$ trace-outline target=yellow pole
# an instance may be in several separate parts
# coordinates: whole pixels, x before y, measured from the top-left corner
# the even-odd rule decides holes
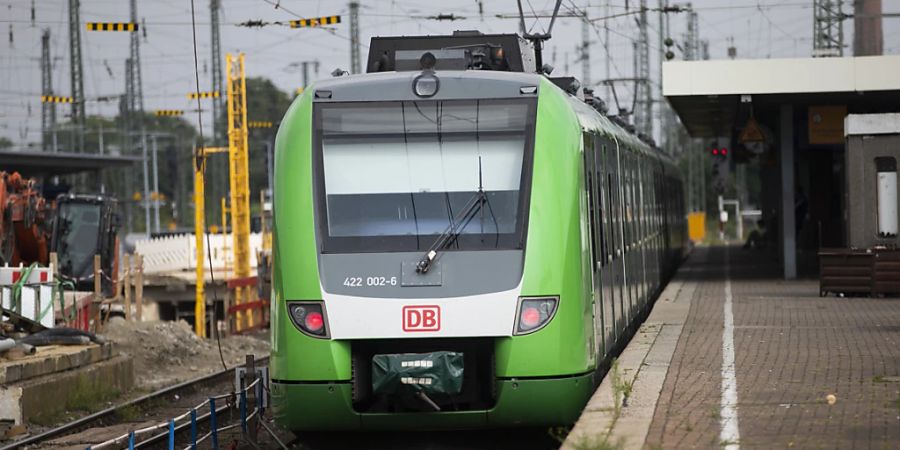
[[[226,54],[226,71],[228,78],[228,95],[227,99],[228,115],[229,158],[231,198],[230,212],[232,217],[231,224],[234,256],[233,261],[233,277],[238,280],[246,280],[251,277],[249,236],[250,232],[250,204],[246,88],[244,64],[244,53],[236,55]],[[244,285],[235,288],[235,306],[241,306],[252,301],[252,296],[255,291],[252,287]],[[252,309],[245,312],[237,311],[237,331],[241,331],[246,327],[252,327],[254,323]]]
[[[195,333],[202,338],[206,337],[205,275],[204,269],[206,260],[204,247],[205,215],[205,201],[204,176],[206,156],[203,148],[195,148],[194,194],[195,214],[196,271],[195,294]]]
[[[229,276],[230,266],[231,265],[228,241],[227,237],[228,231],[228,221],[227,216],[229,212],[225,197],[222,197],[220,207],[222,217],[221,222],[222,248],[223,272],[226,278]]]

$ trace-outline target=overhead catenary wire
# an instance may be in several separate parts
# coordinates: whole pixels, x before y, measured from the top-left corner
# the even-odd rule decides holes
[[[221,338],[216,321],[215,306],[218,302],[217,291],[214,277],[211,244],[208,230],[205,233],[208,260],[213,298],[212,319],[209,326],[213,328],[216,338],[220,360],[224,369],[227,369],[222,350],[221,343]],[[196,92],[200,92],[199,69],[199,61],[197,47],[195,16],[195,1],[191,0],[192,35],[195,83]],[[197,110],[198,128],[200,149],[204,147],[201,100],[199,96],[196,98]],[[195,158],[195,164],[202,164],[199,158]],[[205,283],[205,280],[196,280],[196,283]],[[204,163],[201,169],[205,171],[206,166]],[[195,318],[195,320],[206,320],[199,318]],[[203,264],[199,260],[197,264]]]

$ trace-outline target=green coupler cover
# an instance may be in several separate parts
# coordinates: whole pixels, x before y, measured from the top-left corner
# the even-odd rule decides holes
[[[427,394],[457,394],[461,391],[464,369],[464,354],[460,352],[439,351],[430,353],[381,354],[373,356],[372,363],[372,376],[373,390],[375,394],[392,394],[410,390],[414,392],[423,392]]]

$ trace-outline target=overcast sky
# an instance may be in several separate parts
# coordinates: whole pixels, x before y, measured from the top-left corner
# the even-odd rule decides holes
[[[222,52],[246,52],[246,75],[268,77],[283,90],[293,93],[301,84],[300,61],[320,61],[319,78],[327,77],[334,68],[350,69],[349,19],[347,1],[279,0],[222,0],[221,28]],[[41,29],[51,30],[52,82],[56,95],[70,95],[67,0],[0,0],[0,32],[0,134],[19,144],[40,141]],[[700,37],[708,40],[711,59],[724,58],[731,39],[740,58],[807,57],[812,52],[812,0],[695,0],[692,5],[699,14]],[[140,39],[145,109],[191,109],[187,93],[195,90],[191,26],[191,4],[189,0],[138,0],[138,17],[145,21],[146,38]],[[360,0],[361,59],[364,67],[370,37],[382,35],[447,34],[455,30],[475,29],[488,33],[517,33],[518,20],[496,17],[517,13],[516,0]],[[124,93],[124,62],[129,53],[128,33],[84,31],[84,22],[127,22],[129,17],[128,0],[81,0],[81,12],[86,114],[116,115],[117,102],[97,102],[94,98]],[[602,20],[604,16],[621,14],[638,6],[640,0],[564,0],[562,13],[585,9],[594,20],[591,30],[590,71],[594,83],[605,78],[608,70],[612,78],[632,76],[632,42],[639,35],[634,15]],[[556,66],[553,75],[583,75],[578,48],[581,43],[581,18],[559,18],[553,32],[553,39],[546,45],[545,60]],[[201,89],[210,88],[210,25],[208,0],[195,0]],[[281,21],[326,15],[342,15],[342,23],[325,29],[296,29],[274,24],[259,29],[237,26],[246,20]],[[888,18],[884,20],[884,53],[900,54],[900,19]],[[649,17],[652,81],[658,83],[658,14],[652,11]],[[670,36],[679,42],[686,29],[686,14],[670,14]],[[551,12],[554,0],[524,0],[525,11]],[[442,12],[466,18],[452,22],[426,19]],[[883,12],[900,12],[900,0],[883,0]],[[535,32],[546,28],[548,19],[525,21]],[[606,24],[610,29],[610,65],[603,47]],[[844,22],[845,42],[852,45],[853,21]],[[59,105],[58,115],[69,114],[69,105]],[[627,99],[630,88],[622,85],[620,97]],[[647,0],[650,7],[657,7],[657,0]],[[35,24],[31,19],[32,3],[35,8]],[[844,5],[845,12],[852,12],[852,6]],[[483,14],[479,14],[479,3],[483,3]]]

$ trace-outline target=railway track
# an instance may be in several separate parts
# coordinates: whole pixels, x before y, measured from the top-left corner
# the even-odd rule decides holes
[[[235,375],[235,368],[229,368],[150,393],[137,398],[94,413],[30,437],[6,444],[1,450],[40,448],[54,440],[90,429],[107,427],[135,421],[136,411],[145,415],[143,421],[151,420],[155,421],[165,420],[188,411],[197,403],[172,406],[172,399],[186,399],[182,403],[198,399],[232,392]],[[139,443],[135,443],[135,448],[154,448],[167,440],[169,428],[161,427]],[[208,431],[207,423],[212,415],[208,412],[197,411],[196,423],[202,432]],[[235,410],[235,401],[219,403],[217,410],[217,417]],[[190,432],[191,423],[187,422],[174,426],[176,436]],[[255,361],[257,367],[268,365],[269,357],[264,357]],[[220,429],[224,424],[218,423]]]

